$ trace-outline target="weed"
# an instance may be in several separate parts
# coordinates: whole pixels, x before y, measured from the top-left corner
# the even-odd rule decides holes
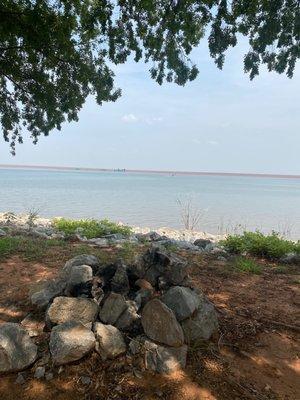
[[[27,223],[30,228],[31,228],[35,225],[36,219],[37,221],[39,211],[33,208],[28,211]]]
[[[241,257],[240,257],[236,259],[234,266],[235,269],[241,272],[244,272],[258,275],[262,273],[262,267],[259,265],[253,260],[247,258]]]
[[[224,240],[221,243],[227,251],[237,254],[246,253],[253,256],[262,257],[272,260],[276,260],[288,253],[293,252],[300,253],[300,242],[297,243],[281,238],[278,233],[272,231],[272,234],[266,235],[258,231],[254,232],[245,232],[241,235],[230,235]]]
[[[56,219],[53,222],[54,227],[60,231],[64,232],[65,234],[70,235],[74,234],[80,231],[80,234],[88,238],[88,239],[92,238],[101,237],[110,234],[120,233],[128,237],[131,233],[131,227],[124,225],[119,225],[115,223],[105,219],[100,221],[92,219],[77,220],[73,220],[62,218]]]

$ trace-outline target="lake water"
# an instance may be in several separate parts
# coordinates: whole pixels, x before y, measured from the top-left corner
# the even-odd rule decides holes
[[[17,213],[24,213],[31,209],[38,210],[40,215],[48,217],[61,216],[73,218],[107,218],[137,226],[142,226],[154,228],[161,227],[181,228],[180,207],[177,202],[178,198],[184,203],[191,202],[193,209],[201,210],[202,216],[197,229],[215,234],[240,229],[271,231],[275,230],[294,238],[300,238],[300,179],[264,178],[237,176],[189,176],[162,174],[108,172],[26,170],[0,169],[0,212],[11,211]]]

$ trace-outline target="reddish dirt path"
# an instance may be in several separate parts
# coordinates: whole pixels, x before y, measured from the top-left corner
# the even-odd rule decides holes
[[[50,381],[33,379],[34,367],[25,372],[26,381],[24,385],[15,384],[16,373],[0,377],[0,400],[23,400],[73,400],[77,399],[104,400],[113,399],[124,400],[129,399],[146,400],[159,399],[182,400],[237,400],[241,399],[264,400],[300,400],[300,355],[299,332],[270,324],[266,319],[275,320],[286,324],[299,325],[299,308],[300,302],[299,275],[276,274],[268,271],[256,276],[231,272],[224,263],[218,263],[208,260],[194,259],[191,271],[195,285],[201,288],[216,305],[220,313],[220,335],[208,344],[201,344],[190,351],[186,370],[167,377],[137,372],[135,361],[126,357],[104,364],[95,353],[77,364],[64,367],[59,375],[57,368],[47,364],[47,370],[53,372],[54,378]],[[59,268],[63,265],[62,261],[57,264],[53,258],[42,263],[26,262],[16,256],[4,262],[0,262],[0,322],[8,321],[19,322],[31,309],[28,299],[29,288],[40,280],[55,276]],[[46,334],[37,338],[41,352],[41,357],[47,353]],[[80,376],[90,376],[91,384],[85,387],[81,382]]]

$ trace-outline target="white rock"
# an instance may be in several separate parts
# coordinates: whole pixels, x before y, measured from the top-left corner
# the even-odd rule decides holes
[[[126,345],[124,341],[123,337],[120,331],[115,327],[111,325],[106,325],[99,322],[94,323],[94,330],[97,342],[96,345],[96,351],[100,354],[103,359],[108,359],[106,358],[112,359],[127,351],[126,350]]]
[[[98,304],[91,299],[80,298],[62,297],[56,297],[51,305],[47,311],[46,318],[47,324],[51,326],[64,323],[68,321],[73,321],[80,322],[85,325],[94,322],[96,318],[98,311]]]
[[[82,324],[74,321],[70,321],[54,327],[51,332],[50,337],[50,344],[49,342],[50,351],[53,360],[56,365],[60,365],[69,363],[80,359],[94,349],[95,345],[95,337],[92,331]]]

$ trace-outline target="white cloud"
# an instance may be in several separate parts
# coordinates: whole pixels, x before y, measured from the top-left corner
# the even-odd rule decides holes
[[[196,144],[200,144],[199,145],[203,143],[204,142],[199,139],[195,138],[196,139],[192,139],[192,142]]]
[[[138,121],[138,117],[131,113],[130,114],[126,114],[121,117],[123,118],[121,118],[123,122],[130,123],[136,122]]]
[[[147,124],[152,125],[156,123],[162,122],[163,120],[163,118],[161,117],[149,117],[145,119],[145,121]]]
[[[213,146],[219,145],[219,142],[218,142],[214,140],[211,140],[207,141],[207,143]]]

